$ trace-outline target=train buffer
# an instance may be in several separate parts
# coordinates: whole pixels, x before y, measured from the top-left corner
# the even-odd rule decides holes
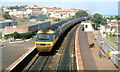
[[[100,58],[104,58],[105,56],[105,55],[101,50],[99,53]]]

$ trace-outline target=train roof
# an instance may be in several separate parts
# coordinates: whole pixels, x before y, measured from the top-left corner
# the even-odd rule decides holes
[[[49,30],[56,31],[59,27],[60,26],[69,21],[70,20],[75,19],[73,18],[68,20],[62,21],[61,22],[48,26],[47,26],[43,28],[40,29],[44,32],[48,32]]]

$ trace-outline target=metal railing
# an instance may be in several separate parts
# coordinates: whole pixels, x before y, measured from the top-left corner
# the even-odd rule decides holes
[[[103,51],[107,56],[109,56],[108,52],[111,51],[118,51],[116,49],[103,39],[100,35],[95,32],[93,32],[94,37],[96,35],[97,35],[97,39],[96,40],[99,45]],[[120,57],[119,59],[118,55],[112,54],[112,56],[110,58],[115,65],[120,69]]]

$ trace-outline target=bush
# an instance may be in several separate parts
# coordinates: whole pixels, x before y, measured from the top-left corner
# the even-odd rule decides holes
[[[32,36],[35,35],[35,32],[29,32],[20,34],[17,32],[12,33],[14,34],[5,35],[5,38],[8,39],[10,37],[14,37],[16,39],[24,39],[22,40],[27,39],[34,37]]]
[[[30,19],[26,17],[24,18],[22,19]]]
[[[15,39],[20,38],[20,34],[18,32],[14,32],[13,36]]]
[[[29,32],[21,34],[21,39],[27,39],[32,38],[33,34],[32,32]]]

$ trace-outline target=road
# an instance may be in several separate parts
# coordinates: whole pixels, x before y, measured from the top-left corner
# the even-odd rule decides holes
[[[89,47],[88,39],[87,32],[83,32],[82,29],[82,25],[81,28],[79,30],[79,35],[78,33],[79,41],[80,51],[83,63],[84,69],[85,70],[97,70],[97,67],[95,62],[91,51]]]
[[[15,61],[26,52],[32,47],[34,46],[35,38],[34,38],[29,41],[24,42],[20,43],[15,43],[13,44],[9,43],[8,42],[6,46],[2,47],[2,69],[4,69],[8,67],[10,65]]]

